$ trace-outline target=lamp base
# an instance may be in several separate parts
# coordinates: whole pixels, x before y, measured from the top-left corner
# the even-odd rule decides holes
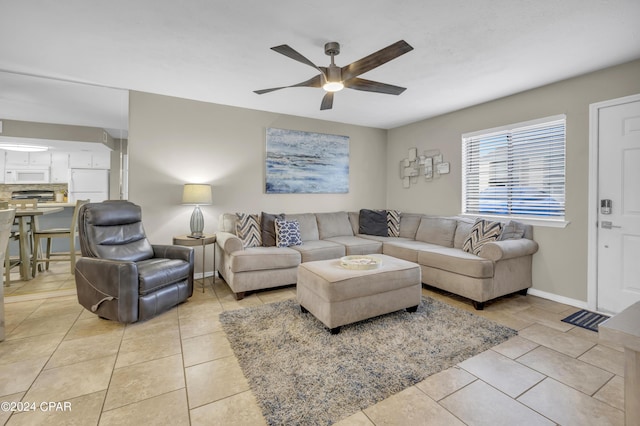
[[[201,238],[203,235],[204,223],[204,219],[201,210],[197,204],[192,214],[190,222],[191,235],[190,236],[194,238]]]

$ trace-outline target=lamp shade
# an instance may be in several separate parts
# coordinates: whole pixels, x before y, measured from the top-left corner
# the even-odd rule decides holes
[[[182,204],[186,204],[205,205],[212,204],[212,196],[211,185],[205,184],[185,184],[183,189]]]

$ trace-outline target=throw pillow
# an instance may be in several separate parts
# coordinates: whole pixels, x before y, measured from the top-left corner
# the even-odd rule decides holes
[[[262,211],[261,218],[261,227],[262,245],[266,247],[276,246],[275,218],[284,219],[284,214],[269,214]]]
[[[260,226],[260,215],[256,214],[236,213],[237,218],[236,225],[236,235],[243,241],[243,247],[257,247],[262,246]]]
[[[463,246],[464,251],[478,255],[483,245],[489,242],[497,240],[500,236],[502,232],[502,224],[499,222],[494,222],[482,219],[477,219],[471,230],[471,231]]]
[[[287,247],[297,245],[301,245],[302,241],[300,235],[300,229],[298,221],[293,220],[275,219],[276,237],[276,241],[277,247]]]
[[[378,236],[387,236],[388,232],[387,225],[387,214],[385,210],[377,210],[361,209],[359,216],[359,233],[362,234]]]
[[[387,210],[387,236],[392,237],[400,237],[400,216],[401,212],[397,210]]]

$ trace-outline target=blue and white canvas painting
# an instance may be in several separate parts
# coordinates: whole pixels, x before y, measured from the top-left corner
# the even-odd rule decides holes
[[[268,128],[266,135],[266,193],[274,194],[291,193],[349,193],[349,137],[343,136],[272,128]]]

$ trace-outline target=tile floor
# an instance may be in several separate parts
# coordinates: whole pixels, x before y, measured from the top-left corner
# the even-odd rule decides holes
[[[234,299],[225,283],[219,278],[214,287],[208,286],[204,294],[198,288],[189,301],[149,321],[125,326],[100,319],[78,305],[75,296],[6,303],[6,340],[0,344],[0,402],[69,402],[72,410],[55,410],[15,413],[0,411],[0,423],[11,425],[65,424],[84,425],[261,425],[264,420],[218,321],[218,315],[222,310],[238,309],[295,297],[295,288],[291,287],[256,293],[239,302]],[[574,312],[576,308],[535,297],[518,295],[502,298],[476,313],[518,330],[519,335],[502,344],[435,375],[341,421],[339,425],[548,425],[623,425],[623,349],[600,344],[596,333],[563,323],[560,319]],[[24,286],[65,289],[72,288],[73,279],[61,265],[28,283],[12,282],[6,294],[21,294]],[[471,304],[460,298],[425,289],[423,293],[466,310],[473,311]]]

